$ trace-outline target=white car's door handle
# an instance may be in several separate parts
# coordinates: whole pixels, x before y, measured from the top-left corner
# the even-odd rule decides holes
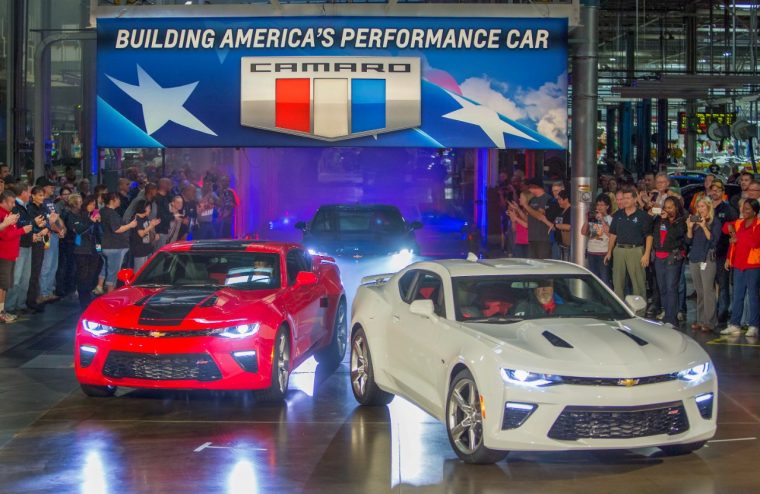
[[[400,322],[400,317],[397,315],[393,315],[392,318],[393,322],[396,323]]]

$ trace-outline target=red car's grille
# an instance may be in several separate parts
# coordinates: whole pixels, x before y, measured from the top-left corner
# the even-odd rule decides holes
[[[206,354],[178,354],[158,355],[129,352],[111,351],[103,368],[103,376],[118,378],[132,378],[154,380],[190,380],[209,381],[221,379],[221,372],[212,358]]]
[[[557,419],[548,433],[549,438],[561,440],[575,440],[585,438],[605,439],[610,438],[622,439],[643,437],[663,434],[672,435],[684,432],[689,429],[689,422],[683,405],[681,401],[641,407],[580,407],[570,406],[566,407]]]
[[[139,329],[113,328],[112,334],[136,337],[167,338],[176,338],[199,337],[215,335],[221,331],[219,328],[215,329],[193,330],[155,330]]]

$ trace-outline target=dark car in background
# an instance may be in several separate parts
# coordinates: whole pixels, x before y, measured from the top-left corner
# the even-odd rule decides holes
[[[422,223],[418,222],[407,223],[397,207],[388,205],[353,205],[324,205],[318,209],[313,219],[309,223],[301,222],[296,223],[295,227],[303,231],[303,243],[311,252],[346,258],[361,259],[366,257],[394,255],[399,254],[411,256],[419,253],[419,247],[416,240],[414,231],[422,227]]]
[[[704,191],[704,184],[690,184],[681,188],[681,194],[684,200],[684,205],[688,208],[695,194]],[[741,192],[740,185],[733,183],[725,184],[725,190],[726,198],[729,198]]]

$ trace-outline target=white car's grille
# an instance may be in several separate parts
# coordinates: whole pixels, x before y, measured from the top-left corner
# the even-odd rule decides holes
[[[673,435],[688,431],[689,423],[682,401],[638,407],[587,407],[569,406],[564,409],[552,426],[548,434],[549,438],[558,440],[599,439],[624,439],[644,437],[663,434]]]

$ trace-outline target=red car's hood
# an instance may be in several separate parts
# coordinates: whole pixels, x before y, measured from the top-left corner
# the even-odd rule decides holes
[[[158,289],[135,287],[127,287],[96,299],[87,309],[83,315],[83,319],[89,319],[112,326],[126,328],[159,327],[164,330],[179,329],[197,329],[218,327],[246,323],[256,319],[262,310],[272,310],[271,302],[278,290],[239,290],[228,288],[202,287],[171,287]]]

